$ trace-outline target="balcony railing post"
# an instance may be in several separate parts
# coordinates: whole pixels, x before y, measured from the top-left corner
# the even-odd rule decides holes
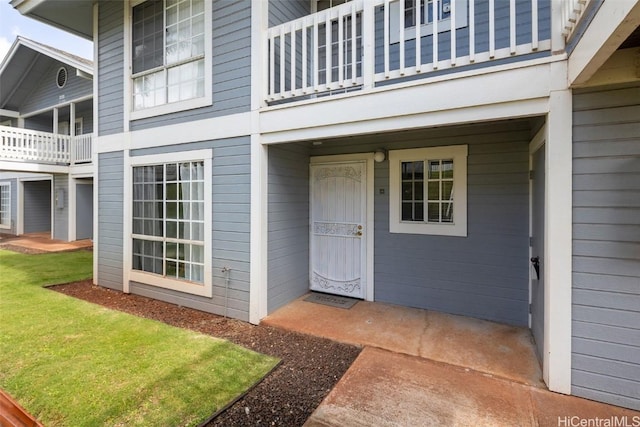
[[[375,8],[374,2],[368,1],[364,1],[362,16],[362,47],[363,51],[362,60],[363,89],[370,89],[374,87],[375,71]]]

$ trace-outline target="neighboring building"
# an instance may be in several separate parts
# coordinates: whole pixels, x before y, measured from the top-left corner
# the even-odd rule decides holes
[[[640,41],[640,0],[441,0],[418,2],[407,0],[324,1],[302,0],[51,1],[13,0],[12,4],[24,14],[94,40],[96,68],[96,237],[94,280],[101,285],[258,323],[263,317],[311,289],[531,327],[549,389],[640,410],[640,79],[637,69]]]
[[[52,47],[18,36],[0,66],[0,233],[19,235],[34,232],[50,232],[52,238],[68,241],[93,238],[93,174],[92,155],[93,123],[93,67],[92,62]]]

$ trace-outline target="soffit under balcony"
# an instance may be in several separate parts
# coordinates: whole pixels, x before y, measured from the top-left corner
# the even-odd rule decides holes
[[[92,41],[93,33],[93,1],[89,0],[11,0],[10,4],[22,14],[29,17],[56,27]]]

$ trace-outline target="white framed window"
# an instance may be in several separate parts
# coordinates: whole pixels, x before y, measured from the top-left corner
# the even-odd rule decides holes
[[[9,182],[0,182],[0,228],[7,229],[11,228],[11,186]]]
[[[405,0],[405,9],[403,15],[405,41],[415,39],[415,28],[419,16],[421,25],[420,32],[422,37],[433,34],[433,27],[434,17],[438,22],[437,29],[439,33],[451,30],[452,12],[452,8],[455,7],[455,28],[458,29],[468,26],[468,10],[467,0]],[[399,26],[400,24],[400,2],[398,1],[391,4],[389,19],[390,30],[389,34],[390,42],[395,43],[399,42],[400,36]]]
[[[395,233],[428,234],[467,237],[467,145],[450,146],[397,150],[389,151],[390,195],[390,232]]]
[[[211,253],[211,150],[196,151],[135,157],[131,157],[131,233],[130,237],[131,257],[131,269],[129,280],[203,296],[212,297]]]
[[[128,19],[131,26],[128,58],[131,77],[131,119],[136,119],[205,106],[212,104],[211,87],[211,28],[212,24],[211,1],[203,0],[131,0]]]

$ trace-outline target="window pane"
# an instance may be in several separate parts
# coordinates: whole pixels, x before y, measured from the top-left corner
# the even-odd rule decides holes
[[[440,200],[440,184],[439,180],[434,182],[429,182],[428,185],[428,200]]]
[[[428,203],[428,222],[440,222],[440,204],[438,203]]]
[[[402,204],[402,220],[405,221],[412,221],[413,219],[413,203],[407,202],[403,203]]]
[[[443,181],[442,184],[443,191],[442,192],[442,200],[445,201],[449,200],[453,200],[453,181]]]
[[[451,203],[442,203],[442,222],[453,222],[453,204]]]
[[[147,1],[133,8],[132,15],[132,66],[133,73],[137,73],[163,65],[163,5],[161,1]]]
[[[413,183],[409,181],[410,182],[403,182],[402,185],[402,200],[405,201],[409,201],[413,200]]]
[[[439,179],[440,177],[440,162],[438,161],[430,161],[429,164],[429,174],[428,179]]]
[[[454,165],[453,164],[453,160],[443,160],[442,163],[442,178],[445,179],[453,179],[453,169]]]
[[[418,202],[420,203],[415,203],[414,208],[414,220],[417,221],[424,221],[424,203]]]

